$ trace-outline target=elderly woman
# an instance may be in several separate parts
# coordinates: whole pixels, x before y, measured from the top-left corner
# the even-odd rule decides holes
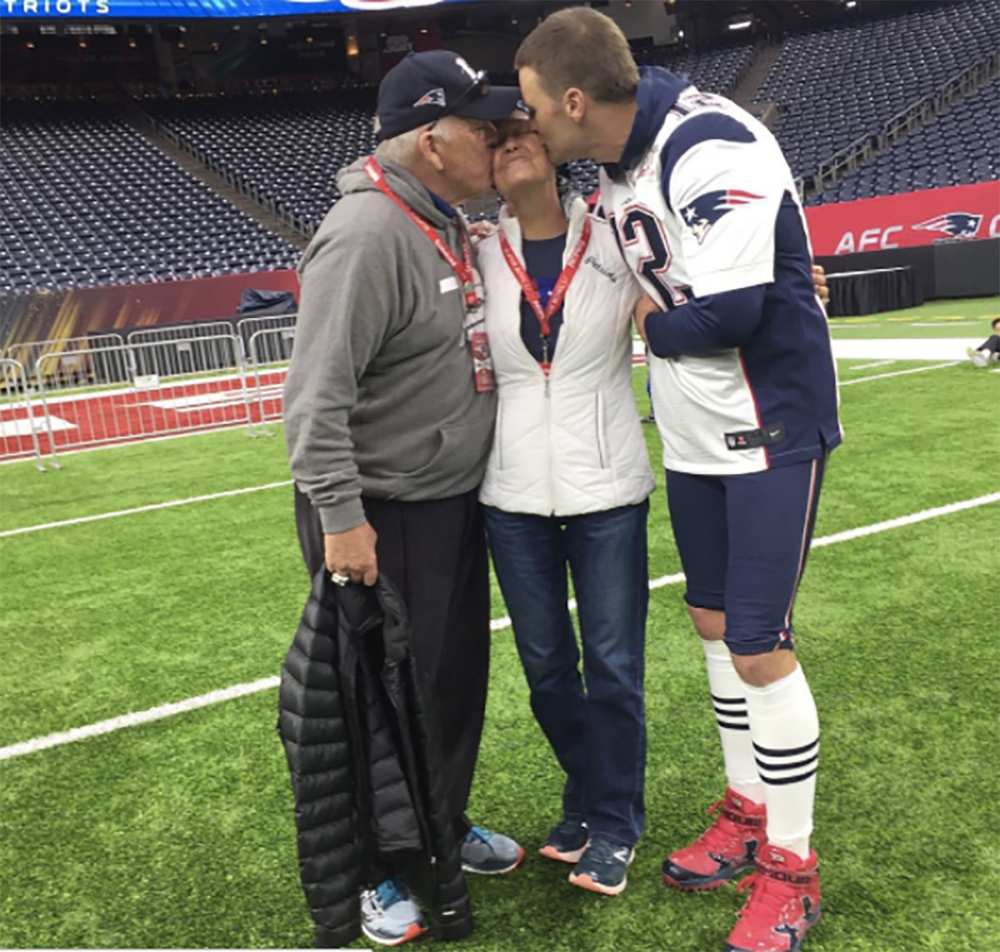
[[[531,122],[513,118],[500,126],[501,140],[494,157],[495,185],[506,201],[497,232],[479,245],[479,265],[486,287],[486,321],[500,401],[492,453],[481,493],[491,550],[530,690],[532,709],[566,776],[561,815],[540,851],[543,856],[574,865],[570,883],[611,896],[625,890],[627,869],[644,826],[645,727],[643,694],[644,646],[648,591],[646,527],[649,497],[654,485],[632,389],[631,315],[641,293],[624,262],[609,223],[593,214],[583,198],[559,195],[556,173]],[[573,578],[583,656],[583,675],[568,601],[567,567]]]

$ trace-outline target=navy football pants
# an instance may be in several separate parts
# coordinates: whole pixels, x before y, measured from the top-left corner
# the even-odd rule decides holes
[[[734,655],[754,655],[792,646],[792,609],[812,537],[825,463],[824,458],[750,474],[731,476],[706,476],[667,471],[667,495],[674,533],[687,581],[686,602],[692,606],[726,612],[725,642]]]

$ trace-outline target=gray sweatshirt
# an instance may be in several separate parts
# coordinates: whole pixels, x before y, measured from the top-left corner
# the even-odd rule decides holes
[[[285,431],[293,479],[318,510],[325,533],[350,530],[365,521],[360,495],[405,501],[441,499],[473,490],[483,478],[491,445],[496,394],[475,392],[472,359],[463,328],[466,313],[455,273],[424,234],[368,179],[361,159],[339,173],[337,185],[344,196],[328,214],[305,251],[300,267],[301,293],[293,355],[285,387]],[[381,163],[395,193],[435,228],[461,256],[458,219],[451,219],[435,205],[427,189],[411,174],[394,163]]]

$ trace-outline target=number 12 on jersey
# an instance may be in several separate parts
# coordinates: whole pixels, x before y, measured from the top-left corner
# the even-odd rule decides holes
[[[682,290],[670,284],[665,277],[672,261],[668,240],[661,223],[652,212],[642,206],[632,205],[626,207],[620,228],[623,250],[628,249],[625,257],[638,261],[637,270],[656,291],[660,302],[669,310],[687,302],[687,296]]]

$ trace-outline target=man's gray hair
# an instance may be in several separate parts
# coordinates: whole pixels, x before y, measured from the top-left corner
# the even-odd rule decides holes
[[[383,141],[378,144],[374,154],[378,159],[392,162],[405,167],[409,167],[417,156],[417,145],[420,135],[427,127],[429,123]],[[446,140],[450,138],[454,127],[448,122],[453,117],[447,116],[437,121],[437,129],[441,131],[442,137]],[[379,119],[375,117],[374,130],[377,136],[380,126]]]

